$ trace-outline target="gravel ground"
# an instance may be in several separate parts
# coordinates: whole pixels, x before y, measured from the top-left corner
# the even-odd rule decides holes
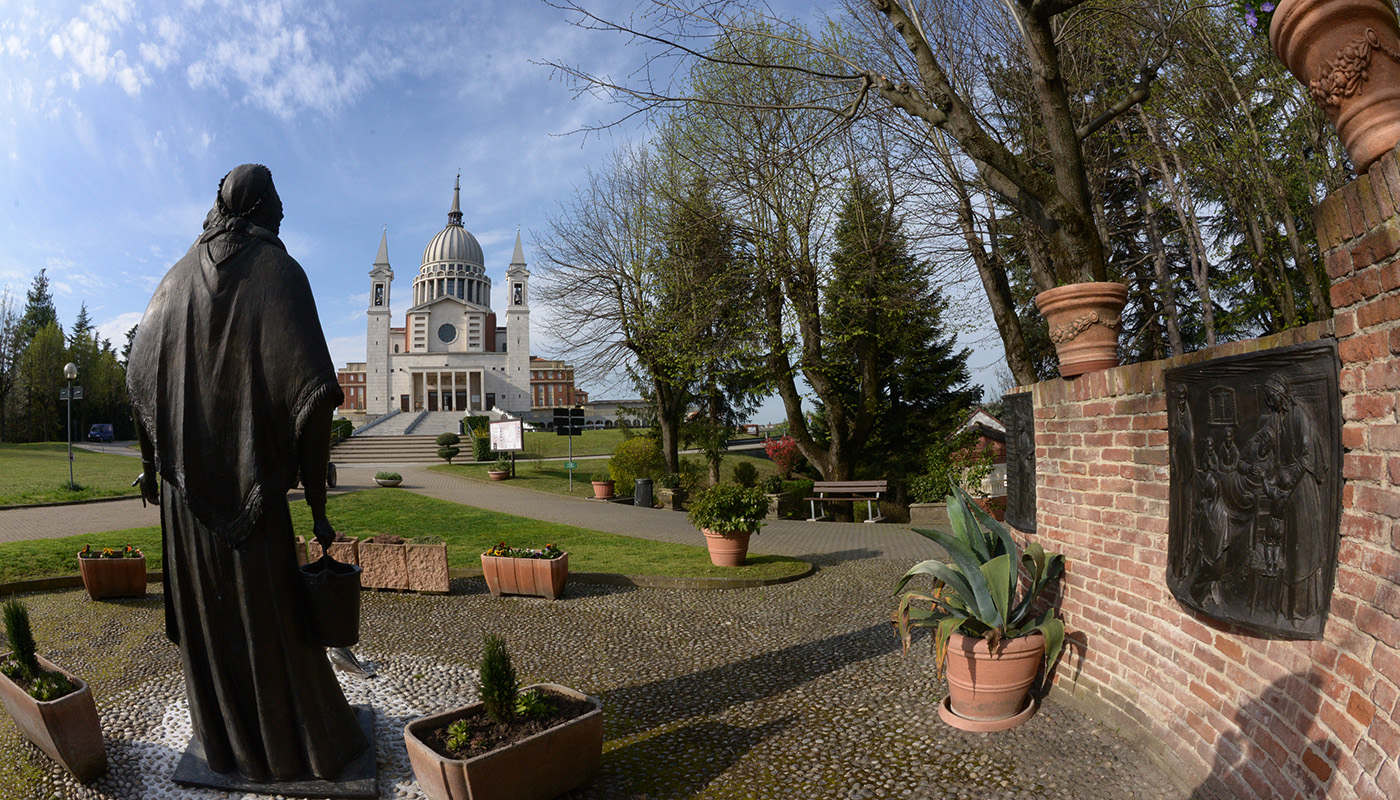
[[[522,679],[563,683],[603,700],[606,738],[601,775],[576,798],[1080,798],[1176,800],[1185,796],[1150,759],[1086,716],[1052,701],[1022,727],[999,734],[967,734],[942,725],[935,709],[943,693],[925,637],[904,657],[887,621],[894,604],[888,591],[907,565],[896,561],[864,560],[825,564],[814,577],[779,586],[734,591],[681,591],[570,584],[564,599],[492,598],[479,579],[456,581],[451,596],[364,593],[360,658],[378,667],[376,680],[340,677],[352,702],[374,705],[382,798],[421,798],[404,755],[401,727],[412,716],[470,702],[483,631],[505,634]],[[164,640],[158,584],[146,601],[90,602],[79,589],[28,597],[41,652],[92,682],[102,717],[112,771],[86,787],[79,786],[20,737],[9,717],[0,717],[0,798],[134,799],[229,796],[172,786],[168,778],[190,732],[176,649]]]

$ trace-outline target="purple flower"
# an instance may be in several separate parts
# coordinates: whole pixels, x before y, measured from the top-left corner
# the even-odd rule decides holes
[[[1258,24],[1258,19],[1255,10],[1252,6],[1246,6],[1244,17],[1244,20],[1247,26],[1251,28],[1256,28]]]
[[[1275,9],[1275,4],[1272,2],[1263,2],[1260,7],[1261,11],[1268,13],[1272,13]]]

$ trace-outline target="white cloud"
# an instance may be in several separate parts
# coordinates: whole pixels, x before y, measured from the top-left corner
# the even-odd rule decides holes
[[[65,76],[75,91],[80,88],[82,77],[88,77],[100,84],[110,79],[129,95],[139,94],[141,86],[151,82],[142,66],[130,64],[124,50],[112,48],[111,34],[117,33],[130,18],[131,4],[122,0],[100,0],[82,8],[79,16],[71,19],[48,39],[49,49],[57,59],[70,61],[74,69]]]
[[[105,338],[110,340],[118,351],[124,346],[126,333],[133,326],[140,322],[144,312],[127,312],[94,326],[99,338]]]
[[[362,336],[347,336],[327,339],[327,343],[333,363],[339,368],[350,362],[363,362],[365,358],[366,339]]]

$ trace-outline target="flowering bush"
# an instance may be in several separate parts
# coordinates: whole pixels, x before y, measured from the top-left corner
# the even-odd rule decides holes
[[[777,468],[781,476],[785,479],[790,478],[792,471],[801,463],[803,457],[791,436],[784,436],[778,439],[769,439],[764,442],[764,448],[767,455]]]
[[[497,557],[526,558],[552,560],[558,558],[565,554],[559,547],[552,543],[546,544],[542,549],[513,548],[501,542],[482,555]]]
[[[1235,0],[1234,4],[1237,11],[1241,16],[1247,27],[1256,32],[1262,31],[1267,34],[1276,7],[1275,3],[1268,0]]]
[[[86,545],[78,554],[80,558],[139,558],[143,556],[142,550],[129,545],[122,548],[113,548],[109,547],[103,548],[99,551],[94,551],[90,545]]]

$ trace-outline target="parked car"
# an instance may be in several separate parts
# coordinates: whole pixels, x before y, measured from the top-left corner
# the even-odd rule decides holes
[[[105,442],[112,442],[114,438],[114,429],[113,424],[107,423],[96,423],[90,426],[87,439],[91,440]]]

